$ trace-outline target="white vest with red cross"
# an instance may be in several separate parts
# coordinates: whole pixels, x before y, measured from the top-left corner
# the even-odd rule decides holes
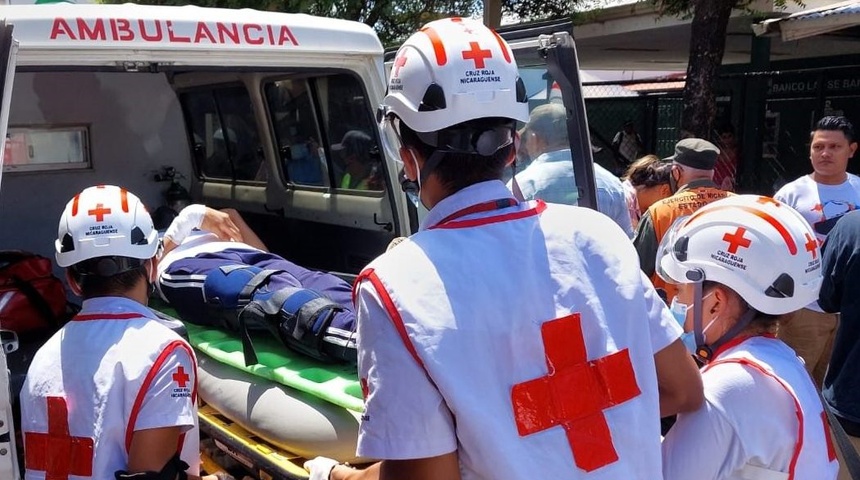
[[[199,434],[196,415],[196,359],[188,343],[158,320],[152,312],[136,302],[116,297],[103,297],[85,301],[81,313],[47,341],[34,357],[20,395],[26,470],[26,480],[43,480],[113,479],[115,471],[127,469],[129,447],[135,430],[180,426],[184,431],[177,446],[182,459],[190,465],[189,473],[199,474]]]
[[[677,338],[679,330],[662,304],[640,272],[636,254],[627,237],[607,216],[581,208],[532,202],[515,205],[476,194],[476,204],[416,234],[372,262],[360,276],[356,285],[372,285],[374,294],[387,313],[387,319],[371,318],[369,322],[393,322],[405,347],[429,377],[453,418],[463,479],[584,479],[661,478],[658,392],[653,355]],[[397,418],[376,419],[391,410],[371,408],[376,389],[401,389],[394,374],[391,379],[372,379],[364,385],[368,400],[367,429],[391,425],[368,433],[378,438],[394,438],[421,433],[397,431]],[[361,351],[363,336],[359,336],[360,362],[374,356]],[[372,371],[375,366],[362,364],[359,371]],[[403,453],[380,452],[393,459]],[[358,302],[375,300],[362,294]]]
[[[725,346],[723,351],[703,369],[703,378],[707,392],[710,375],[720,374],[721,365],[743,365],[749,373],[762,377],[762,382],[773,382],[759,386],[778,392],[770,403],[791,401],[796,419],[796,434],[788,438],[774,434],[768,425],[775,417],[764,413],[767,406],[757,402],[748,402],[743,405],[735,404],[736,410],[729,408],[719,409],[728,415],[737,414],[729,420],[737,426],[736,435],[740,436],[749,464],[733,466],[737,469],[730,478],[745,479],[792,480],[811,479],[835,479],[838,471],[838,465],[823,404],[807,371],[790,347],[770,336],[757,336],[733,342]],[[760,465],[776,458],[790,458],[788,465],[780,464]],[[749,420],[748,416],[759,417],[759,424]],[[757,398],[748,394],[746,398]]]

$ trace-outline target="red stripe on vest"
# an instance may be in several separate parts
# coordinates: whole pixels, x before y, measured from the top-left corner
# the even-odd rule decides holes
[[[127,427],[125,444],[127,453],[130,449],[131,443],[137,418],[140,412],[144,398],[153,380],[167,359],[178,347],[186,350],[192,363],[193,370],[195,373],[191,399],[192,404],[196,404],[198,382],[196,360],[190,346],[185,341],[179,340],[175,340],[168,344],[157,358],[147,374],[134,402]],[[180,452],[183,444],[185,435],[183,433],[179,438],[177,452]]]

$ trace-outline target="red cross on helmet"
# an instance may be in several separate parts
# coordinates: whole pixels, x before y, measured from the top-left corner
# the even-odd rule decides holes
[[[778,315],[797,310],[816,300],[822,279],[820,255],[814,232],[801,215],[789,206],[771,198],[754,195],[738,195],[728,197],[705,206],[689,216],[678,219],[664,236],[658,249],[656,267],[660,276],[668,282],[677,284],[708,280],[717,282],[734,290],[754,309],[762,313]]]
[[[55,243],[56,260],[59,266],[68,267],[90,259],[102,257],[123,257],[133,259],[145,260],[154,257],[159,245],[157,232],[154,227],[151,217],[138,197],[123,188],[109,185],[100,185],[85,189],[70,200],[66,206],[59,223],[58,237]]]
[[[504,118],[526,122],[529,116],[526,94],[512,51],[506,42],[492,30],[474,20],[463,18],[449,18],[431,22],[409,37],[398,51],[389,77],[388,90],[380,108],[383,133],[387,136],[385,122],[396,118],[417,132],[436,132],[460,123],[481,118]],[[399,158],[399,151],[391,151],[393,158]]]

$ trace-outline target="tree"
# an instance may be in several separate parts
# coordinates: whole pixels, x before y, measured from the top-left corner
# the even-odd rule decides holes
[[[137,3],[156,5],[185,5],[189,4],[208,7],[235,8],[249,8],[267,11],[301,13],[359,21],[374,28],[384,46],[393,46],[398,44],[424,24],[435,19],[453,16],[471,16],[480,12],[480,0],[285,0],[137,0]],[[125,3],[129,0],[99,0],[103,3]]]
[[[691,39],[685,86],[683,93],[683,107],[681,129],[690,135],[702,138],[710,138],[716,113],[716,104],[714,88],[718,70],[721,65],[725,49],[725,42],[728,23],[733,9],[741,9],[750,14],[757,13],[749,7],[753,0],[650,0],[662,13],[687,17],[692,16]],[[784,7],[787,0],[774,0],[775,7]],[[800,4],[801,0],[790,0]]]
[[[705,138],[710,136],[716,112],[714,85],[724,55],[727,27],[733,9],[741,9],[750,14],[757,14],[752,8],[753,0],[643,0],[657,6],[661,14],[692,18],[691,29],[691,38],[685,88],[683,94],[683,107],[681,129],[690,135]],[[501,0],[503,13],[530,20],[573,16],[572,8],[587,6],[594,7],[609,4],[608,0]],[[801,0],[774,0],[774,6],[782,8],[790,1],[803,5]]]

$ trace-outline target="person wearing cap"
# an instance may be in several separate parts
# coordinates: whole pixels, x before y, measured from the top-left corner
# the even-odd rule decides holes
[[[379,190],[380,188],[377,170],[378,166],[378,154],[375,159],[371,151],[374,142],[370,135],[360,130],[349,130],[343,137],[341,142],[334,144],[331,148],[334,154],[338,156],[343,165],[344,170],[340,185],[341,189],[374,190]]]
[[[843,215],[856,209],[860,202],[860,177],[847,172],[848,163],[858,148],[854,127],[847,118],[839,116],[827,116],[820,119],[812,132],[809,155],[813,172],[784,185],[774,196],[798,211],[812,225],[817,243],[822,244],[830,232]],[[779,333],[780,338],[795,349],[805,361],[807,368],[813,376],[817,384],[821,386],[827,370],[839,319],[839,312],[827,313],[816,301],[797,311],[790,313]]]
[[[576,205],[578,197],[575,184],[570,145],[568,141],[566,111],[563,105],[554,103],[537,106],[532,111],[521,138],[521,145],[525,147],[533,159],[529,166],[515,176],[525,200],[540,199],[547,202]],[[612,218],[629,238],[633,232],[627,205],[624,188],[620,180],[599,164],[594,163],[595,186],[597,191],[597,210]]]
[[[718,188],[712,180],[714,166],[720,149],[708,141],[697,138],[686,138],[678,142],[675,147],[674,155],[664,160],[671,162],[671,168],[669,182],[673,195],[654,203],[642,216],[633,240],[634,245],[639,255],[640,265],[643,272],[650,277],[655,287],[664,292],[667,303],[671,301],[676,292],[675,286],[667,283],[655,273],[655,260],[658,246],[664,235],[676,219],[692,213],[701,207],[732,194]]]
[[[103,185],[83,190],[68,202],[60,219],[56,243],[56,263],[65,269],[70,288],[83,298],[82,310],[39,349],[31,363],[20,396],[26,480],[62,478],[91,479],[199,479],[200,470],[196,357],[190,345],[146,307],[155,278],[159,239],[147,210],[135,195],[117,186]],[[203,477],[210,480],[229,478],[222,474]]]
[[[516,122],[528,120],[528,101],[511,48],[489,28],[469,18],[435,20],[407,39],[397,53],[399,69],[392,69],[379,117],[384,149],[403,163],[408,178],[418,183],[419,200],[429,211],[418,232],[374,260],[357,278],[354,288],[358,316],[359,374],[365,401],[356,454],[383,461],[360,471],[320,457],[306,463],[312,480],[371,479],[449,480],[468,479],[578,479],[660,478],[659,415],[698,408],[702,399],[697,368],[679,340],[680,328],[637,266],[636,254],[628,238],[606,216],[589,209],[534,200],[518,201],[500,178],[515,156]]]
[[[839,466],[830,439],[829,427],[817,389],[794,351],[776,337],[781,315],[801,307],[817,297],[823,278],[817,245],[803,248],[813,231],[798,213],[774,199],[753,195],[739,195],[713,202],[671,226],[659,248],[657,267],[662,279],[680,286],[671,309],[685,331],[684,342],[701,363],[706,403],[695,412],[681,413],[662,443],[664,480],[803,479],[834,480]]]

